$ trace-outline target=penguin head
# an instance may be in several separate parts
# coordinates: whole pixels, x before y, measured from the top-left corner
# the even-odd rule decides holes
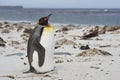
[[[37,23],[38,25],[42,25],[45,26],[45,25],[49,25],[48,21],[50,16],[53,14],[49,14],[49,15],[45,17],[41,17],[38,21]]]

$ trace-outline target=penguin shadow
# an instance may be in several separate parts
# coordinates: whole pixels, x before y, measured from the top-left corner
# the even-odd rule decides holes
[[[73,55],[71,53],[67,52],[55,52],[54,55]]]
[[[18,52],[19,53],[8,54],[4,56],[10,57],[11,56],[23,56],[25,54],[23,53]]]

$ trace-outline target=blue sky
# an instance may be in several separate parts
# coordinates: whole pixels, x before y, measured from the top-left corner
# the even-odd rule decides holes
[[[120,0],[0,0],[0,5],[21,5],[25,7],[26,8],[120,8]]]

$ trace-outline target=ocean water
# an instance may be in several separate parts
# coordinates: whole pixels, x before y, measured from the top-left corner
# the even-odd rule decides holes
[[[53,14],[50,19],[49,22],[59,24],[85,24],[98,25],[96,24],[101,25],[120,25],[120,9],[47,9],[31,8],[25,8],[19,9],[15,8],[17,9],[0,9],[0,21],[27,21],[36,22],[39,18],[47,15],[51,13]]]

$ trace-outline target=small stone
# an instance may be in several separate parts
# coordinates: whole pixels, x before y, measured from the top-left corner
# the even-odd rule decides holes
[[[108,73],[107,71],[106,75],[110,74]]]
[[[23,60],[25,58],[19,58]]]
[[[26,65],[28,64],[24,62],[24,65]]]
[[[90,68],[99,69],[100,69],[100,67],[90,66]]]
[[[102,63],[99,63],[99,65],[102,65]]]
[[[55,49],[62,47],[58,45],[59,46],[55,45]]]
[[[85,45],[87,46],[81,46],[80,48],[81,50],[85,50],[90,49],[89,45]]]
[[[110,60],[113,61],[115,60]]]
[[[104,39],[97,38],[94,40],[102,40]]]
[[[68,31],[68,28],[67,27],[63,27],[62,30],[63,31]]]
[[[100,71],[105,71],[103,69]]]
[[[8,24],[8,22],[4,22],[4,24]]]

